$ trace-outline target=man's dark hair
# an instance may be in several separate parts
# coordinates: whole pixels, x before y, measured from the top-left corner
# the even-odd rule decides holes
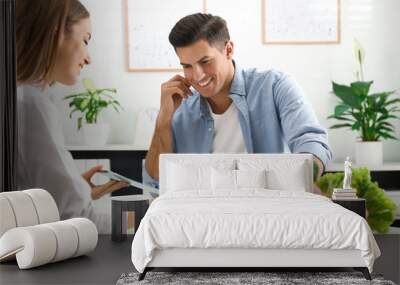
[[[172,29],[169,35],[169,41],[174,48],[189,46],[190,45],[201,39],[208,40],[206,41],[211,45],[222,49],[230,39],[228,28],[225,20],[220,17],[209,14],[199,13],[186,16],[178,21]]]

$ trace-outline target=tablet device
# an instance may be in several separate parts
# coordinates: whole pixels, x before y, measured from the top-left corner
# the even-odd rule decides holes
[[[143,194],[147,193],[154,197],[159,195],[159,191],[158,189],[133,180],[115,172],[108,170],[101,170],[97,172],[102,175],[107,177],[112,180],[126,182],[133,186],[143,190]]]
[[[107,177],[112,180],[118,181],[122,181],[125,182],[130,183],[130,179],[124,176],[109,170],[99,170],[98,173],[102,174],[102,175]]]

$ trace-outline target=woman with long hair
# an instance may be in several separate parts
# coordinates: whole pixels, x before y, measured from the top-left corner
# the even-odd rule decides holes
[[[126,183],[113,181],[97,186],[90,181],[92,177],[103,166],[97,166],[82,174],[79,173],[70,153],[65,149],[63,133],[58,112],[47,92],[48,87],[56,82],[66,85],[72,85],[77,82],[80,72],[84,66],[91,63],[88,47],[91,36],[91,25],[89,11],[77,0],[16,0],[17,72],[18,94],[18,184],[20,189],[35,188],[42,188],[50,192],[56,201],[62,219],[80,216],[87,217],[93,220],[99,228],[99,232],[110,232],[110,215],[96,213],[91,201],[128,185]]]

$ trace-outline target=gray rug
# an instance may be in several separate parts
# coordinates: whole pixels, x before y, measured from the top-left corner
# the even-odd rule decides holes
[[[366,280],[361,272],[148,272],[144,280],[138,281],[139,273],[134,273],[122,274],[116,285],[131,285],[138,284],[142,285],[149,284],[154,284],[161,285],[166,284],[177,285],[196,284],[231,285],[235,284],[240,285],[244,284],[290,285],[305,284],[344,285],[363,284],[396,285],[391,281],[384,280],[382,276],[372,275],[373,281]]]

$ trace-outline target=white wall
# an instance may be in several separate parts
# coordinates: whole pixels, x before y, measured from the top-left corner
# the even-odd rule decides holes
[[[353,54],[352,43],[354,36],[360,41],[366,51],[366,61],[364,66],[365,80],[375,80],[372,91],[386,91],[400,88],[400,55],[399,51],[400,41],[400,0],[342,0],[341,23],[341,43],[334,45],[266,45],[261,43],[261,0],[230,1],[232,6],[226,6],[221,15],[227,19],[235,46],[235,59],[242,67],[275,68],[292,75],[303,86],[308,101],[312,104],[321,123],[326,126],[332,125],[335,121],[325,119],[333,110],[336,101],[331,92],[331,80],[345,84],[355,80],[354,75],[356,64]],[[82,72],[81,77],[92,77],[99,87],[114,87],[118,89],[117,97],[125,108],[121,115],[107,110],[102,119],[111,123],[112,129],[111,143],[131,144],[134,139],[136,113],[146,107],[159,107],[160,84],[175,74],[170,72],[126,72],[126,42],[124,37],[125,29],[123,8],[125,0],[82,0],[92,14],[93,36],[89,47],[93,63]],[[329,138],[334,154],[334,160],[341,160],[348,155],[354,155],[355,134],[346,130],[329,130]],[[80,143],[75,131],[75,121],[68,120],[66,102],[58,100],[58,106],[65,118],[64,125],[67,143]],[[400,160],[400,141],[385,141],[384,146],[384,160]],[[79,82],[74,88],[57,86],[53,90],[59,100],[64,95],[83,89]],[[396,120],[396,135],[400,138],[400,122]],[[150,6],[148,11],[142,11],[151,17],[151,9],[157,9]],[[213,6],[211,2],[220,0],[208,0],[210,9]]]

